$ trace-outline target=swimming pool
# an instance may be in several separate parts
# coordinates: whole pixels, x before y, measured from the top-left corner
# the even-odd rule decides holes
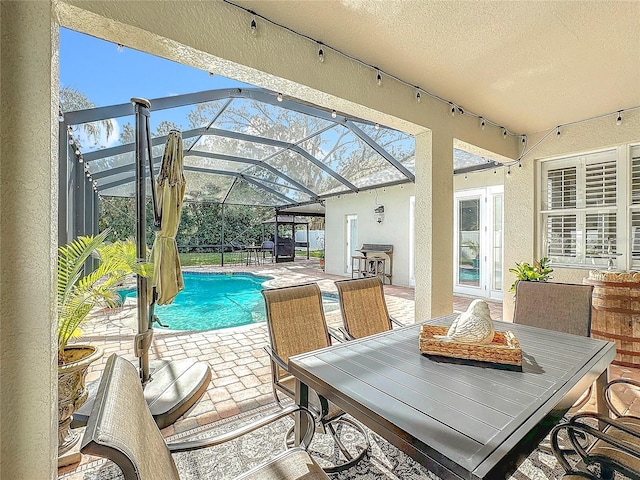
[[[173,304],[155,307],[155,313],[170,330],[205,330],[218,329],[264,322],[266,317],[263,297],[260,292],[264,288],[263,283],[273,278],[245,273],[223,274],[191,272],[183,272],[185,288],[176,297]],[[324,298],[326,311],[339,308],[336,298],[328,296]],[[120,292],[124,298],[136,297],[136,289]],[[155,324],[154,328],[162,328]]]

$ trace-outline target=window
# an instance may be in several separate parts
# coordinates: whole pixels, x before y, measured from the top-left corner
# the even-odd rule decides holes
[[[640,145],[631,147],[630,154],[631,183],[630,188],[630,230],[629,234],[631,241],[631,267],[635,269],[640,268]]]
[[[623,181],[626,175],[619,175],[620,163],[625,170],[629,152],[635,152],[634,167],[635,176],[632,182],[632,196],[637,204],[637,211],[633,212],[631,222],[633,233],[637,235],[635,260],[640,266],[640,147],[621,148],[563,158],[543,162],[541,166],[541,212],[542,252],[556,264],[594,266],[607,266],[612,259],[615,266],[627,245],[624,223],[627,217],[624,191],[628,190]]]

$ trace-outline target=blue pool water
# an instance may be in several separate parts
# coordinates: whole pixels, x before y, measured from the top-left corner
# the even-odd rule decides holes
[[[205,330],[226,328],[265,321],[266,317],[263,297],[260,292],[264,288],[263,283],[272,278],[247,274],[221,274],[184,272],[183,275],[185,287],[176,297],[173,303],[169,305],[155,307],[155,314],[172,330]],[[325,306],[326,312],[333,308],[339,308],[335,299],[330,298],[325,300],[331,304]],[[136,289],[120,292],[124,298],[136,297]],[[162,328],[155,324],[153,328]]]

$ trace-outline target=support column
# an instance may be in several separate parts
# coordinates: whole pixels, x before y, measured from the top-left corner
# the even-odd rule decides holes
[[[1,1],[0,9],[0,159],[0,347],[0,477],[4,479],[57,479],[57,368],[55,263],[57,250],[58,162],[58,27],[53,22],[52,2],[23,2]]]
[[[415,316],[416,322],[453,312],[453,199],[454,195],[453,174],[453,137],[440,132],[435,136],[430,131],[416,136],[416,192],[415,215],[415,246],[416,250],[415,269],[416,284],[415,291]]]

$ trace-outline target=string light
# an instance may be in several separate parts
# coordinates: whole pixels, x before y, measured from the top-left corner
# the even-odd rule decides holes
[[[520,159],[518,162],[518,168],[522,168],[522,163]]]
[[[319,41],[318,43],[318,59],[320,63],[323,63],[325,59],[324,52],[322,45]]]
[[[331,115],[333,119],[334,117],[334,120],[337,116],[337,112],[334,110],[332,110]]]
[[[117,44],[117,51],[119,52],[123,52],[124,48],[124,45],[122,44]]]
[[[468,175],[465,171],[464,178],[465,180],[468,179]]]
[[[59,113],[59,117],[58,118],[59,122],[64,122],[64,115],[62,111],[60,109]]]
[[[81,152],[79,151],[81,150],[77,149],[75,151],[75,155],[79,156]]]
[[[382,81],[382,74],[406,86],[418,89],[415,96],[417,103],[421,101],[421,96],[420,89],[425,94],[437,100],[448,104],[453,103],[448,100],[433,93],[413,85],[399,77],[390,73],[383,71],[376,67],[354,56],[335,48],[322,43],[324,50],[328,48],[334,52],[356,63],[376,71],[376,82],[380,85]],[[304,38],[317,44],[322,44],[319,41],[311,37],[261,15],[257,14],[251,10],[229,2],[229,4],[252,15],[252,18],[258,17],[267,22],[299,37]],[[503,136],[511,135],[518,136],[518,134],[510,133],[503,127],[496,123],[492,122],[484,117],[472,112],[466,112],[459,108],[459,112],[464,115],[474,116],[480,120],[480,125],[482,129],[488,124],[502,129]],[[580,123],[591,120],[615,114],[615,112],[608,113],[565,124],[563,126]],[[624,109],[618,112],[621,119],[620,113],[631,110],[640,109],[640,105],[628,109]],[[527,153],[537,146],[541,140],[539,140],[536,144],[529,149]],[[63,121],[62,114],[60,120]]]
[[[507,176],[510,176],[511,174],[511,167],[509,164],[507,172]]]
[[[622,118],[621,111],[619,111],[618,114],[616,121],[616,125],[620,126],[622,123]]]
[[[253,15],[251,20],[250,27],[251,34],[255,36],[257,33],[257,25],[255,17],[255,15]]]
[[[526,144],[527,136],[525,135],[523,135],[521,140],[523,144]]]
[[[451,116],[454,117],[455,115],[455,107],[453,103],[450,103],[451,108],[450,113],[451,111]]]
[[[559,137],[561,135],[560,126],[558,126],[556,132],[557,137]]]
[[[209,76],[212,77],[214,77],[214,72],[209,72]]]
[[[282,93],[278,93],[277,96],[277,100],[278,102],[282,102],[283,101],[283,97]]]
[[[374,130],[379,130],[380,128],[380,127],[379,123],[375,123],[374,128],[376,129]]]

